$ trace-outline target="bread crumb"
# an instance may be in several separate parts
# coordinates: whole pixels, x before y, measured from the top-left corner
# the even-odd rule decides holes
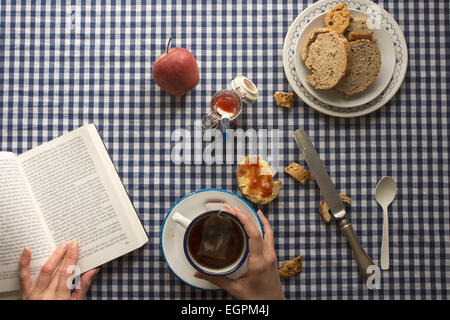
[[[284,171],[298,181],[304,185],[311,177],[311,175],[308,170],[305,169],[300,165],[295,162],[293,162],[287,167],[286,167]]]
[[[283,261],[279,270],[279,275],[281,279],[285,279],[293,276],[297,274],[301,271],[302,265],[302,256],[298,256],[290,260]]]
[[[288,108],[290,108],[294,105],[295,101],[295,95],[294,93],[290,93],[275,91],[274,95],[274,99],[275,99],[277,105],[280,106]]]
[[[329,223],[331,220],[331,214],[329,210],[328,204],[327,204],[326,200],[323,200],[320,206],[319,211],[321,217],[324,222]],[[343,203],[344,202],[346,204],[350,204],[352,203],[352,199],[351,198],[344,194],[340,193],[339,196]]]

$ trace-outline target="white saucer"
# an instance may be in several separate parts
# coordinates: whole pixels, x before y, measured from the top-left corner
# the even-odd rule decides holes
[[[218,287],[207,281],[194,277],[195,270],[185,257],[183,249],[184,229],[172,220],[171,216],[176,210],[187,218],[192,219],[204,212],[223,208],[223,204],[227,203],[232,206],[240,209],[250,217],[260,231],[263,237],[263,228],[259,218],[256,212],[248,202],[240,196],[229,191],[218,189],[206,189],[194,192],[180,199],[170,210],[166,216],[162,226],[161,232],[160,243],[163,256],[171,271],[183,282],[195,288],[201,289],[218,290]]]
[[[383,92],[391,80],[395,66],[395,49],[392,39],[387,31],[380,29],[374,29],[374,34],[377,39],[376,44],[380,50],[381,58],[381,65],[380,70],[375,80],[367,89],[360,93],[347,97],[342,93],[335,89],[325,90],[316,89],[306,80],[306,76],[311,73],[307,68],[301,58],[300,52],[305,38],[313,28],[323,27],[323,23],[326,12],[314,17],[303,30],[298,38],[295,53],[295,69],[302,85],[317,99],[329,105],[337,107],[346,108],[356,107],[370,102]],[[364,18],[368,19],[368,15],[358,10],[350,10],[352,17]]]

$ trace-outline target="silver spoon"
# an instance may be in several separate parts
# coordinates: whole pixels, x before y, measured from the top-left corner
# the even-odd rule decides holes
[[[395,197],[396,193],[396,184],[395,180],[391,177],[383,177],[378,183],[376,189],[375,197],[377,202],[383,209],[383,229],[381,251],[381,270],[389,270],[389,237],[388,218],[388,214],[387,210],[388,206],[392,203]]]
[[[221,126],[220,126],[223,137],[223,141],[226,142],[227,140],[226,132],[230,127],[230,121],[231,117],[235,114],[224,111],[220,108],[217,108],[217,111],[221,117],[220,123],[221,121]]]

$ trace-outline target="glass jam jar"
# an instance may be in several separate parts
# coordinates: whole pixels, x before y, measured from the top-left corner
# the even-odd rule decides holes
[[[221,129],[223,131],[230,127],[234,128],[242,111],[243,102],[250,104],[254,103],[259,97],[257,88],[251,80],[243,76],[238,76],[231,83],[232,89],[221,90],[215,93],[211,99],[209,112],[202,118],[202,125],[204,130],[215,128]]]
[[[229,115],[230,126],[229,127],[233,128],[241,112],[242,106],[242,102],[241,98],[235,91],[231,90],[222,90],[216,93],[215,93],[210,103],[210,113],[212,117],[216,118],[218,128],[221,127],[223,115],[225,114]]]

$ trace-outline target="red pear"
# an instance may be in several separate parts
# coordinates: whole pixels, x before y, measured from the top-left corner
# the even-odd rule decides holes
[[[168,93],[175,96],[182,96],[185,94],[197,85],[199,81],[199,75],[198,66],[195,58],[190,51],[184,48],[174,47],[169,50],[170,43],[172,39],[170,37],[166,50],[154,63],[152,73],[155,83],[162,89]]]

